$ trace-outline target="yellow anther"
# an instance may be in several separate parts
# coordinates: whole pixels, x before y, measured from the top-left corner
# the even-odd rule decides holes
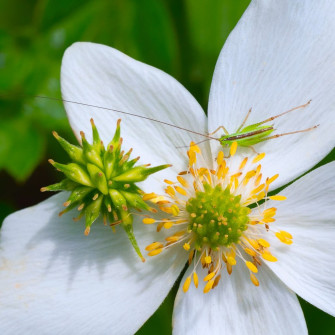
[[[278,201],[282,201],[287,199],[285,196],[277,195],[273,196],[269,196],[269,199]]]
[[[172,235],[173,236],[169,236],[164,239],[168,242],[175,242],[179,240],[180,238],[180,236]]]
[[[287,238],[292,239],[293,239],[293,236],[289,233],[285,231],[280,231],[281,235],[282,235]]]
[[[245,166],[248,160],[248,157],[245,157],[242,161],[239,167],[239,170],[242,170]]]
[[[260,172],[262,167],[261,164],[259,164],[256,169],[256,174],[257,176]]]
[[[174,186],[175,190],[182,195],[186,196],[187,194],[186,190],[178,186]]]
[[[189,254],[188,262],[190,265],[192,261],[194,256],[195,252],[193,249]]]
[[[165,229],[169,229],[173,226],[173,222],[171,221],[168,221],[164,222],[164,227]]]
[[[276,213],[277,209],[274,207],[267,209],[263,211],[263,216],[266,217],[273,217]]]
[[[249,248],[245,248],[244,251],[251,256],[255,257],[256,256],[256,252],[253,250]]]
[[[272,255],[269,251],[266,251],[262,253],[262,255],[263,259],[264,259],[271,262],[276,262],[277,260],[277,258]]]
[[[212,289],[214,282],[214,280],[209,280],[211,281],[208,281],[204,288],[203,292],[206,293],[207,293]]]
[[[252,163],[254,164],[258,162],[264,158],[265,157],[265,153],[261,153],[259,154],[253,159]]]
[[[229,275],[232,273],[232,265],[228,263],[226,263],[226,265],[227,271]]]
[[[255,181],[254,185],[257,186],[260,184],[262,178],[262,174],[259,174]]]
[[[175,183],[169,180],[165,179],[164,179],[164,182],[167,184],[172,185]]]
[[[230,265],[234,266],[232,265],[236,265],[236,259],[234,257],[230,256],[227,257],[227,261]]]
[[[251,271],[255,273],[259,272],[258,271],[257,267],[251,262],[250,261],[246,261],[245,263],[246,265],[249,269]]]
[[[190,150],[198,153],[201,153],[201,151],[197,144],[196,143],[192,141],[190,144]]]
[[[189,158],[189,166],[191,166],[195,164],[196,162],[196,153],[194,151],[190,151],[188,152]]]
[[[199,284],[198,277],[198,276],[196,272],[194,272],[193,275],[193,281],[196,288],[198,288],[198,282]]]
[[[183,247],[187,252],[190,248],[190,244],[189,243],[185,243],[183,246]]]
[[[205,276],[203,280],[205,281],[205,282],[210,280],[215,276],[215,272],[212,272],[210,273],[206,276]]]
[[[290,238],[283,236],[280,232],[276,232],[278,233],[275,233],[275,235],[282,243],[287,244],[289,245],[293,243],[293,242]]]
[[[155,242],[153,243],[152,243],[145,248],[145,250],[150,251],[154,250],[158,248],[162,248],[163,246],[163,244],[159,242]]]
[[[204,259],[206,264],[210,264],[212,260],[211,261],[211,256],[205,256],[205,258]]]
[[[237,150],[238,145],[236,141],[234,141],[231,146],[230,149],[230,155],[233,156],[234,156]]]
[[[220,165],[223,163],[224,159],[224,155],[223,151],[219,151],[217,158],[217,164]]]
[[[265,184],[262,184],[260,185],[251,191],[251,194],[256,194],[263,190],[265,186]]]
[[[175,195],[175,191],[173,187],[172,186],[168,186],[165,190],[165,193],[171,196],[171,197]]]
[[[181,176],[177,176],[177,179],[181,185],[185,187],[189,187],[189,185],[186,180],[182,177]]]
[[[251,282],[256,286],[259,286],[259,282],[256,276],[252,273],[250,275]]]
[[[265,192],[261,191],[263,192],[259,192],[261,193],[257,194],[256,199],[258,201],[262,200],[265,196],[266,195]]]
[[[253,248],[257,250],[260,249],[260,246],[256,240],[252,239],[248,239],[248,241]]]
[[[148,253],[148,256],[154,256],[160,254],[163,250],[163,248],[160,248],[153,250]]]
[[[178,206],[177,205],[173,205],[169,208],[171,209],[171,214],[175,216],[178,216],[179,215],[179,211],[180,211]]]
[[[150,200],[155,198],[158,196],[154,193],[146,193],[148,194],[144,194],[142,198],[144,201]]]
[[[156,222],[156,220],[152,218],[145,218],[141,221],[145,224],[152,224]]]
[[[266,183],[269,185],[279,177],[279,174],[277,174],[268,179]]]
[[[189,277],[191,276],[187,277],[184,283],[183,288],[184,293],[186,293],[188,291],[191,281],[191,277]]]
[[[264,239],[258,239],[258,243],[262,246],[266,248],[270,247],[270,243]]]
[[[256,175],[256,171],[254,170],[250,170],[252,171],[248,171],[246,174],[245,178],[248,179],[249,179],[255,176]]]
[[[158,231],[156,232],[160,232],[160,231],[163,227],[164,226],[164,222],[160,222],[157,226],[156,230]]]

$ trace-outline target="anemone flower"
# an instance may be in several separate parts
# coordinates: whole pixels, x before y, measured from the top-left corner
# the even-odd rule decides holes
[[[113,108],[166,122],[205,134],[223,124],[231,133],[239,127],[251,106],[252,111],[246,123],[254,124],[313,100],[308,107],[276,119],[274,125],[278,134],[307,128],[320,124],[317,129],[255,144],[255,151],[266,154],[262,161],[263,176],[280,176],[263,190],[266,204],[280,198],[268,198],[267,191],[289,182],[309,169],[328,153],[334,145],[334,122],[331,115],[335,102],[335,96],[331,94],[335,81],[331,70],[335,61],[333,37],[335,4],[330,1],[254,0],[228,39],[218,60],[209,97],[208,122],[201,107],[182,85],[165,73],[134,60],[111,48],[88,43],[78,43],[69,48],[65,54],[62,66],[62,90],[64,99]],[[104,226],[97,224],[88,237],[82,235],[82,225],[72,222],[69,212],[58,218],[59,205],[67,199],[67,194],[59,194],[33,207],[14,213],[5,220],[1,233],[1,319],[0,328],[2,333],[89,334],[130,334],[135,332],[161,304],[186,264],[193,241],[187,240],[142,263],[129,245],[126,234],[120,229],[112,238]],[[253,251],[263,259],[260,266],[245,258],[237,259],[232,251],[224,250],[225,266],[230,274],[207,286],[207,294],[189,283],[191,267],[187,270],[177,297],[174,315],[174,333],[245,334],[302,334],[307,332],[301,308],[293,291],[322,310],[334,315],[335,307],[333,254],[334,250],[334,163],[313,171],[281,192],[288,199],[279,203],[273,230],[264,229],[255,235],[258,245]],[[143,191],[164,194],[163,179],[174,180],[177,173],[188,170],[189,158],[178,147],[202,140],[200,136],[178,129],[158,125],[143,119],[126,119],[123,125],[124,145],[140,153],[142,160],[156,165],[171,163],[173,167],[155,174],[141,184]],[[118,116],[114,112],[66,102],[66,108],[72,128],[78,138],[81,130],[88,134],[89,119],[93,117],[103,141],[108,143]],[[137,216],[134,221],[134,232],[141,250],[158,240],[171,237],[168,229],[157,233],[153,225],[142,225],[143,217]],[[210,171],[222,162],[218,140],[201,143],[203,166]],[[238,149],[231,161],[230,171],[237,169],[246,156],[255,155],[248,149]],[[206,276],[213,259],[206,254],[198,273]],[[252,221],[274,218],[265,209]],[[237,203],[248,199],[246,190],[243,195],[233,194]],[[200,277],[198,285],[206,285],[211,279]],[[270,254],[278,260],[272,264]],[[244,222],[248,227],[252,225],[249,219]],[[261,157],[248,158],[249,163]],[[244,243],[243,250],[252,248]],[[240,227],[241,234],[249,230]],[[250,215],[247,208],[242,215]],[[183,209],[178,207],[178,216]]]

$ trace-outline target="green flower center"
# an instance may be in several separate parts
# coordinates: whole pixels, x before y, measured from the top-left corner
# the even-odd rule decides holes
[[[227,247],[238,242],[242,234],[247,228],[250,210],[249,208],[241,205],[241,195],[235,196],[231,194],[229,188],[224,189],[219,185],[213,187],[205,183],[203,192],[197,192],[195,197],[189,199],[185,208],[189,214],[189,224],[188,229],[194,233],[195,237],[195,245],[196,249],[201,250],[203,246],[208,246],[214,250],[221,246]]]

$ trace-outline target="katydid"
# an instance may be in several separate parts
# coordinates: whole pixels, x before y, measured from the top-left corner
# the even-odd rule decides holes
[[[95,108],[105,110],[107,110],[122,114],[140,118],[172,127],[198,135],[206,137],[206,140],[197,143],[201,143],[208,140],[214,140],[219,141],[222,146],[230,146],[235,142],[242,147],[248,147],[255,151],[253,145],[272,139],[287,135],[305,132],[312,130],[318,127],[318,125],[305,129],[279,134],[271,135],[275,129],[273,124],[265,125],[279,117],[299,109],[307,107],[311,102],[311,100],[304,104],[293,108],[280,114],[276,115],[257,123],[246,126],[245,125],[251,112],[251,107],[249,110],[245,118],[239,128],[233,133],[229,133],[223,125],[219,126],[216,130],[208,134],[204,134],[165,122],[148,117],[107,107],[99,106],[82,102],[73,101],[65,99],[56,98],[44,96],[33,96],[36,98],[53,100]],[[218,138],[211,136],[220,130],[221,129],[226,133]]]

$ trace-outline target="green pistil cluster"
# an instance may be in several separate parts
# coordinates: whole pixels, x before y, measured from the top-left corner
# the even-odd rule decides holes
[[[188,229],[195,233],[195,247],[200,250],[204,246],[208,246],[214,250],[221,246],[229,246],[238,242],[242,234],[247,228],[247,224],[249,220],[248,215],[251,209],[240,205],[241,196],[233,196],[227,187],[224,191],[220,185],[213,187],[208,184],[204,184],[204,192],[197,192],[195,197],[189,199],[186,208],[189,214],[189,224]]]
[[[41,191],[57,191],[62,190],[71,191],[69,198],[64,204],[65,208],[60,215],[77,207],[81,212],[78,219],[85,215],[86,225],[85,234],[89,235],[91,224],[102,214],[105,225],[108,221],[111,226],[121,224],[125,230],[135,250],[143,260],[142,256],[133,233],[133,217],[129,210],[133,208],[140,210],[150,210],[149,206],[142,200],[140,188],[134,183],[145,180],[148,176],[169,166],[163,165],[150,168],[146,165],[134,166],[140,157],[129,159],[132,149],[127,152],[121,151],[122,141],[120,134],[120,120],[118,120],[116,130],[112,140],[105,149],[92,118],[93,144],[88,143],[83,132],[81,132],[82,142],[82,148],[71,144],[54,132],[54,136],[69,156],[72,162],[68,164],[62,164],[49,160],[54,167],[65,174],[66,178],[59,183],[42,188]]]

